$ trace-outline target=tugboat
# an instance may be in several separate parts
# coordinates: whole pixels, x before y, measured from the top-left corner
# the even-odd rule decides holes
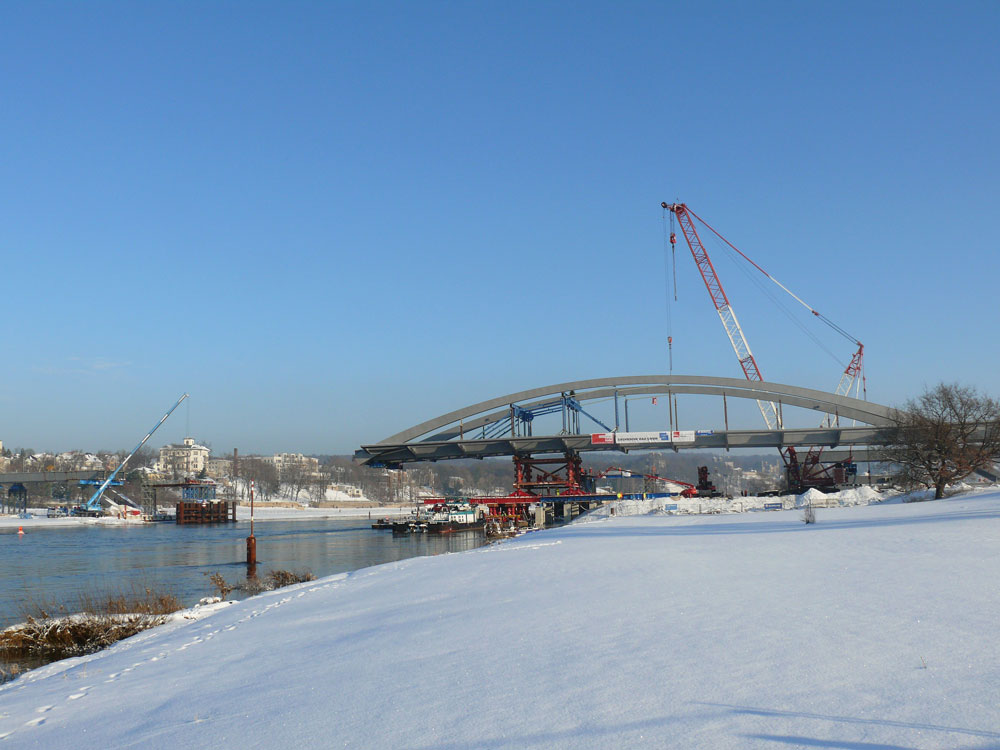
[[[393,534],[430,533],[441,534],[483,529],[485,524],[486,506],[474,505],[466,501],[446,501],[433,505],[408,520],[392,523]]]

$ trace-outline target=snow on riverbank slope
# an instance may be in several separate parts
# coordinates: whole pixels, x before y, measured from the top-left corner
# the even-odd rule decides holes
[[[0,747],[168,748],[189,747],[294,748],[700,748],[1000,748],[1000,650],[996,643],[1000,609],[1000,492],[940,501],[819,510],[815,526],[801,523],[801,511],[725,515],[618,517],[541,532],[472,552],[406,560],[283,589],[223,608],[197,621],[172,623],[130,639],[103,653],[44,667],[0,688]]]

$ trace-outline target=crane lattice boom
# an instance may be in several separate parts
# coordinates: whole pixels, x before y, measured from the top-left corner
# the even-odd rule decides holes
[[[695,217],[733,250],[827,325],[856,344],[858,348],[844,372],[836,389],[837,395],[848,395],[857,382],[862,370],[864,346],[842,328],[810,306],[743,253],[712,227],[694,214],[682,203],[668,204],[664,202],[660,205],[676,217],[745,375],[749,381],[763,381],[760,370],[707,251],[702,243],[693,221]],[[794,448],[788,447],[782,450],[789,477],[789,484],[799,488],[811,482],[819,484],[828,477],[826,469],[818,462],[822,449],[811,448],[804,461],[800,462]],[[782,429],[781,411],[773,402],[757,401],[758,405],[768,429]],[[836,419],[828,414],[823,426],[830,426]],[[676,246],[676,236],[671,232],[670,243]]]
[[[663,207],[669,210],[675,215],[728,336],[746,377],[750,381],[763,381],[761,373],[734,311],[722,286],[713,264],[700,238],[685,204],[670,204],[662,203]],[[768,401],[756,401],[764,420],[769,429],[781,429],[781,416],[776,404]],[[670,242],[676,244],[676,237],[671,234]]]

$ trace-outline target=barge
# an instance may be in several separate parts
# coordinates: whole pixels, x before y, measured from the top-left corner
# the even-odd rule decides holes
[[[444,534],[465,531],[478,531],[483,529],[486,523],[487,507],[480,505],[475,505],[466,501],[437,503],[408,519],[392,523],[391,527],[394,534],[430,533],[435,534]]]

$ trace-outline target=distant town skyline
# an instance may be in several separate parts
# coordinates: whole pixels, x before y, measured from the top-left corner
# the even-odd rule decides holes
[[[669,7],[658,3],[295,4],[43,3],[0,6],[0,134],[7,146],[0,200],[6,356],[0,400],[0,436],[7,447],[54,451],[131,448],[183,391],[192,397],[155,436],[154,448],[192,436],[220,452],[346,454],[431,417],[503,394],[575,379],[668,372],[667,335],[673,336],[673,372],[739,377],[738,365],[688,251],[678,245],[676,303],[660,201],[684,201],[775,277],[866,345],[868,398],[897,405],[938,381],[961,381],[997,397],[1000,356],[988,339],[997,316],[989,285],[1000,271],[994,219],[1000,161],[997,137],[1000,5],[986,3],[930,4],[723,2]],[[853,349],[797,308],[772,305],[772,291],[716,242],[708,246],[766,379],[832,391]],[[682,408],[691,425],[720,426],[717,406],[690,399]],[[752,409],[734,418],[755,427]]]

